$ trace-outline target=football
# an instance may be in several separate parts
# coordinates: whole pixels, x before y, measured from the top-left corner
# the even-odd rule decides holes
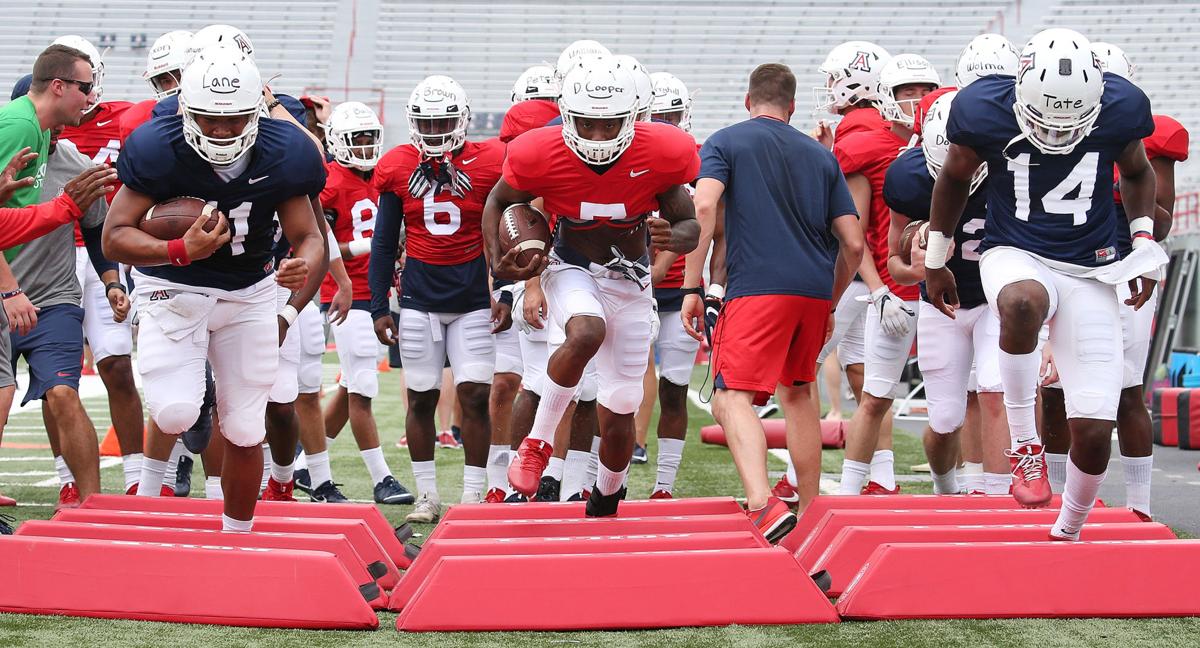
[[[907,264],[912,264],[911,255],[914,243],[923,249],[925,246],[928,221],[919,220],[910,222],[904,229],[901,235],[899,246],[901,259]]]
[[[204,226],[204,231],[211,231],[219,223],[219,213],[217,209],[199,198],[189,197],[175,197],[151,207],[139,222],[139,229],[161,240],[170,240],[181,238],[198,217],[207,217],[208,221]]]
[[[537,209],[526,203],[511,205],[503,213],[500,223],[499,239],[502,253],[506,253],[515,246],[519,251],[517,262],[522,266],[528,266],[537,256],[548,254],[551,240],[551,233],[546,217]]]

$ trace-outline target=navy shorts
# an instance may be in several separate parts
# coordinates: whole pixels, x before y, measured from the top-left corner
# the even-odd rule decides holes
[[[11,366],[15,369],[19,358],[24,356],[29,366],[29,384],[22,401],[22,406],[32,400],[41,399],[50,388],[60,385],[66,385],[78,391],[82,366],[84,309],[72,304],[62,304],[43,308],[39,311],[36,325],[30,333],[22,336],[13,331],[10,338],[12,346]]]

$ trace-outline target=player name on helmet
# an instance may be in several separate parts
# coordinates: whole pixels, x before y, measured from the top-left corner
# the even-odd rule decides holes
[[[1055,110],[1077,109],[1084,107],[1084,102],[1082,99],[1062,98],[1046,94],[1043,94],[1044,103],[1043,108]]]
[[[430,85],[423,88],[422,96],[426,99],[436,101],[457,101],[457,97],[454,91]]]
[[[203,87],[219,94],[232,94],[238,91],[241,87],[241,81],[239,77],[208,77],[203,80]]]
[[[575,82],[575,92],[585,92],[589,98],[598,99],[605,99],[610,98],[616,93],[621,93],[625,92],[625,87],[612,84],[608,84],[585,82],[583,83]]]
[[[999,62],[977,61],[970,61],[966,67],[966,71],[973,72],[1002,73],[1006,71],[1006,66]]]

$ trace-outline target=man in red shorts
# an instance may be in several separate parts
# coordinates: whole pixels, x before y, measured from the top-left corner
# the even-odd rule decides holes
[[[832,308],[853,276],[863,254],[863,235],[845,179],[832,153],[788,123],[795,109],[796,78],[786,65],[764,63],[750,75],[746,104],[752,118],[714,133],[705,143],[694,205],[702,227],[700,249],[706,249],[724,199],[724,231],[728,272],[726,300],[713,335],[712,370],[716,378],[712,412],[724,430],[747,496],[748,514],[769,541],[777,542],[793,528],[797,520],[786,504],[772,495],[767,474],[765,434],[754,407],[776,391],[786,419],[789,451],[797,470],[802,507],[817,494],[820,469],[819,411],[808,384],[814,380],[817,355],[833,328]],[[690,334],[699,339],[704,308],[699,291],[702,264],[690,256],[683,286],[696,288],[686,296],[681,315]]]

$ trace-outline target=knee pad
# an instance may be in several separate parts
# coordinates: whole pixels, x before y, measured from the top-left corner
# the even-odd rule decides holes
[[[597,400],[599,391],[599,382],[598,375],[593,366],[589,364],[582,378],[579,390],[578,389],[575,401],[584,402]]]
[[[322,381],[322,367],[319,355],[315,356],[304,354],[301,358],[297,373],[298,393],[315,393],[320,390]]]
[[[176,435],[181,434],[193,426],[197,421],[200,415],[200,405],[195,403],[175,402],[159,407],[157,412],[153,416],[154,421],[165,434]]]
[[[620,381],[611,385],[606,385],[600,389],[596,397],[597,402],[615,414],[632,414],[637,410],[641,403],[644,395],[642,383],[638,381]],[[589,400],[580,395],[580,400]]]
[[[942,407],[935,410],[932,406],[929,410],[929,424],[931,429],[936,433],[940,435],[951,434],[961,427],[965,421],[965,402],[962,410],[948,411],[954,408]]]
[[[265,417],[253,417],[242,415],[233,416],[227,415],[220,420],[221,432],[225,439],[234,445],[241,447],[252,447],[262,443],[266,436]]]
[[[350,393],[358,394],[366,398],[373,399],[378,395],[379,388],[378,381],[378,373],[374,369],[370,370],[363,370],[356,373],[347,388]]]

